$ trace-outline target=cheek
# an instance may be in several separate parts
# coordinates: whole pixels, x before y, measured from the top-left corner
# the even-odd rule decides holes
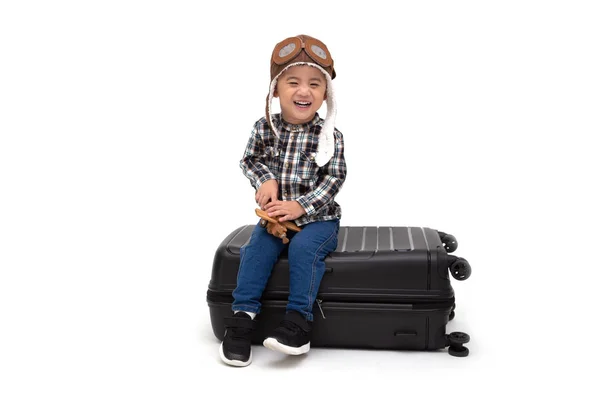
[[[280,97],[281,95],[285,94],[285,86],[279,82],[275,85],[274,92],[274,97]]]
[[[280,98],[283,97],[285,98],[290,96],[291,95],[290,92],[291,92],[289,88],[285,86],[281,86],[277,91]]]

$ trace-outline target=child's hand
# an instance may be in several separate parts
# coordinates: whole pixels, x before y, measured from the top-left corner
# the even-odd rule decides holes
[[[265,206],[265,209],[270,217],[280,217],[279,220],[281,222],[289,220],[294,220],[305,214],[304,208],[296,201],[272,201]]]
[[[260,208],[264,210],[265,205],[270,201],[277,201],[278,197],[278,185],[277,180],[271,179],[262,183],[258,190],[257,190],[255,195],[255,199]]]

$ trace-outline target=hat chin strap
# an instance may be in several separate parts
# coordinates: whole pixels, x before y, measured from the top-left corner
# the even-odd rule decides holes
[[[325,76],[327,80],[327,97],[326,101],[327,107],[327,114],[320,133],[318,147],[315,161],[320,168],[328,163],[333,156],[335,149],[335,141],[334,137],[335,121],[337,111],[333,86],[331,77],[324,69],[317,64],[305,62],[291,63],[273,79],[270,86],[270,90],[267,103],[268,122],[277,138],[279,138],[279,134],[272,119],[271,105],[278,78],[289,68],[293,66],[304,65],[308,65],[319,69]]]

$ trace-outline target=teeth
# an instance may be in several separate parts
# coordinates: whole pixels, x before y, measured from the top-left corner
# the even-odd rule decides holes
[[[300,102],[296,101],[295,103],[299,105],[306,106],[310,105],[312,103],[308,102]]]

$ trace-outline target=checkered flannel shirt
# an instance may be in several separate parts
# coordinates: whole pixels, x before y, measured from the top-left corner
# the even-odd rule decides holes
[[[324,122],[317,113],[311,122],[299,125],[292,125],[283,120],[280,114],[275,114],[272,120],[279,132],[279,138],[277,138],[268,124],[265,117],[256,122],[247,145],[244,156],[240,162],[241,169],[252,185],[257,190],[263,182],[274,178],[278,183],[278,198],[284,201],[298,201],[306,213],[294,221],[299,226],[316,221],[323,221],[341,218],[341,207],[334,200],[346,177],[346,165],[344,157],[343,135],[336,129],[334,130],[335,146],[334,155],[326,165],[319,167],[314,160],[318,146],[319,133]]]

